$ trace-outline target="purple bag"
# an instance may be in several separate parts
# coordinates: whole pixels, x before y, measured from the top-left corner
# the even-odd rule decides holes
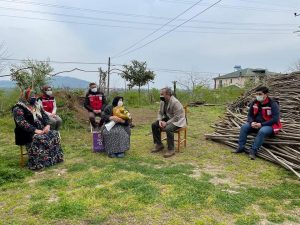
[[[105,150],[102,137],[101,132],[94,131],[93,134],[93,152],[105,152]]]

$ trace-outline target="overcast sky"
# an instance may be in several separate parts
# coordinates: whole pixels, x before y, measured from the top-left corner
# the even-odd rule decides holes
[[[0,42],[4,42],[8,51],[7,58],[20,59],[31,59],[44,60],[48,58],[54,61],[69,61],[106,63],[109,56],[113,57],[112,64],[126,64],[134,59],[147,62],[149,68],[153,69],[157,75],[153,86],[160,87],[171,85],[171,81],[176,80],[186,83],[188,70],[203,78],[215,76],[233,71],[234,65],[240,65],[244,68],[264,68],[276,72],[286,72],[292,64],[300,58],[300,36],[293,32],[300,29],[300,16],[295,17],[294,12],[300,13],[300,0],[224,0],[172,32],[160,38],[165,33],[193,17],[216,2],[218,0],[203,0],[197,5],[191,8],[198,0],[78,0],[0,0]],[[76,67],[87,70],[96,70],[100,66],[107,70],[107,65],[69,64],[52,64],[56,72],[72,69]],[[154,34],[135,46],[130,50],[139,49],[119,57],[114,57],[174,18],[184,12],[188,11]],[[97,81],[97,73],[82,73],[74,72],[63,76],[71,76],[91,81]],[[123,87],[124,83],[117,74],[113,74],[111,81],[112,87]],[[144,47],[138,48],[157,38],[158,39]],[[168,70],[181,70],[172,72]],[[8,70],[1,73],[7,74]]]

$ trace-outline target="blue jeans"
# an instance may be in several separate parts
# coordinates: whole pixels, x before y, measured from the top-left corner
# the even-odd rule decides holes
[[[259,129],[260,130],[252,128],[250,124],[248,122],[241,127],[238,144],[239,144],[239,149],[244,149],[247,139],[248,134],[252,132],[256,132],[257,134],[252,145],[252,150],[256,153],[262,145],[266,136],[267,138],[273,134],[273,128],[270,126],[264,126]]]

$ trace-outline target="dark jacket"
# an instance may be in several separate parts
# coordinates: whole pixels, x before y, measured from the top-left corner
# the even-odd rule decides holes
[[[93,112],[93,108],[91,106],[89,96],[92,95],[102,95],[102,104],[101,111],[103,111],[107,104],[106,99],[106,98],[103,92],[98,92],[100,91],[95,92],[95,93],[90,90],[89,90],[86,95],[85,98],[84,104],[85,110],[86,108],[89,112]]]
[[[26,129],[18,124],[16,120],[16,118],[14,118],[15,124],[16,126],[14,130],[15,134],[15,144],[18,145],[25,145],[31,143],[34,133],[35,129],[36,129],[33,115],[28,109],[20,104],[16,104],[12,109],[13,112],[14,110],[14,109],[18,108],[23,111],[24,115],[23,113],[24,120],[30,125],[30,129]],[[42,108],[41,111],[42,115],[43,113],[43,117],[48,117],[43,110]],[[48,121],[43,121],[43,125],[45,126],[48,125],[49,121],[47,120]]]
[[[279,131],[282,127],[280,120],[280,111],[278,103],[274,100],[268,97],[262,103],[256,100],[254,100],[251,104],[249,109],[247,121],[251,124],[252,122],[256,122],[261,123],[262,126],[272,126],[273,130],[275,134],[279,132]]]

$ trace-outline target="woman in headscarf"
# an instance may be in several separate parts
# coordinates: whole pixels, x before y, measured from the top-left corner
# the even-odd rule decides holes
[[[19,101],[12,109],[14,119],[16,126],[15,131],[15,135],[16,145],[25,145],[28,153],[28,165],[29,169],[36,170],[51,166],[58,163],[63,161],[63,152],[60,145],[60,139],[58,131],[50,130],[49,118],[42,108],[37,105],[35,92],[28,88],[23,94]]]
[[[109,131],[105,125],[102,133],[105,149],[109,157],[115,158],[115,157],[119,158],[123,158],[125,155],[125,151],[129,150],[130,146],[130,137],[131,133],[129,123],[129,119],[121,118],[120,116],[114,115],[114,108],[119,107],[123,107],[123,97],[119,96],[118,96],[113,99],[112,105],[107,105],[102,114],[102,118],[104,122],[106,125],[112,121],[114,121],[115,124]]]

